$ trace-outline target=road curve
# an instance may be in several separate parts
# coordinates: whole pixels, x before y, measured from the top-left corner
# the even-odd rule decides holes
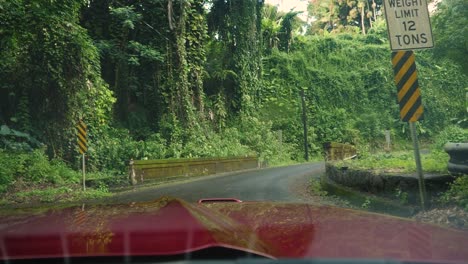
[[[130,191],[114,196],[113,202],[132,202],[153,200],[165,195],[180,198],[190,202],[195,202],[202,198],[236,198],[246,201],[272,201],[295,202],[305,202],[307,199],[304,194],[311,177],[317,177],[324,172],[324,162],[317,162],[283,167],[277,167],[243,172],[239,172],[220,176],[209,176],[205,178],[201,178],[188,182],[167,184]]]

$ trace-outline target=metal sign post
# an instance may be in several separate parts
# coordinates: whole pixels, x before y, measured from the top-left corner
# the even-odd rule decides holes
[[[81,120],[80,120],[76,126],[77,130],[77,141],[80,154],[82,154],[82,172],[83,180],[82,178],[83,187],[83,191],[87,190],[86,189],[85,162],[85,154],[87,150],[87,141],[86,137],[87,133],[87,127],[85,123]]]
[[[424,49],[434,47],[434,42],[432,38],[432,30],[427,7],[427,0],[383,0],[385,8],[385,17],[387,21],[388,36],[390,41],[390,47],[392,51],[392,62],[395,75],[395,83],[398,89],[398,102],[400,105],[400,117],[402,121],[409,122],[414,149],[414,157],[416,164],[419,182],[419,191],[422,209],[426,210],[426,188],[424,184],[424,176],[422,171],[421,158],[419,152],[418,139],[415,126],[415,122],[423,118],[424,109],[421,100],[421,93],[418,82],[418,77],[413,49]]]
[[[413,145],[415,159],[417,171],[418,178],[419,192],[422,210],[426,210],[426,192],[424,178],[421,161],[418,141],[416,128],[415,126],[415,122],[409,122],[410,129]]]
[[[392,61],[397,89],[398,90],[397,95],[400,108],[400,117],[402,121],[409,122],[413,144],[415,160],[417,169],[421,206],[424,211],[426,207],[426,197],[424,177],[421,162],[416,129],[415,128],[415,122],[423,118],[424,109],[422,103],[421,95],[419,86],[414,53],[411,51],[398,51],[392,53]]]
[[[402,121],[409,122],[414,149],[414,153],[417,170],[419,186],[419,190],[422,210],[426,210],[426,195],[424,179],[421,162],[416,129],[414,123],[423,118],[423,108],[417,73],[414,53],[412,49],[418,49],[433,48],[433,43],[432,32],[426,0],[384,0],[384,7],[392,55],[392,62],[394,71],[395,81],[398,91],[397,95],[400,108],[400,117]]]

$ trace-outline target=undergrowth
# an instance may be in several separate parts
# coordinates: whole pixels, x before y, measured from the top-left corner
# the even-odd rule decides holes
[[[109,196],[110,194],[107,184],[99,181],[95,187],[89,188],[84,192],[81,190],[82,186],[80,183],[82,175],[79,171],[74,170],[62,160],[56,159],[49,160],[42,149],[37,149],[30,152],[7,152],[0,149],[0,193],[2,197],[0,204],[17,203],[44,203],[67,202],[82,200],[96,199]],[[96,179],[107,178],[112,175],[105,173],[90,173],[88,176],[92,179]]]
[[[465,210],[466,211],[468,211],[468,175],[464,175],[457,178],[450,186],[449,190],[442,195],[441,200],[444,204],[454,204],[459,206]]]
[[[416,168],[413,151],[398,151],[400,152],[386,153],[379,153],[368,156],[364,158],[359,158],[354,160],[350,160],[338,162],[337,166],[363,170],[372,170],[379,172],[412,173],[416,171]],[[427,154],[422,154],[421,159],[423,170],[424,172],[435,173],[447,173],[447,163],[449,156],[444,152],[439,151],[435,152],[431,152]]]
[[[9,198],[10,202],[19,203],[33,203],[37,202],[44,203],[60,203],[77,201],[86,200],[97,199],[107,197],[111,195],[107,187],[101,186],[96,189],[89,188],[85,191],[80,190],[81,186],[74,186],[70,187],[66,186],[59,187],[52,187],[44,189],[39,189],[19,192],[10,196]]]

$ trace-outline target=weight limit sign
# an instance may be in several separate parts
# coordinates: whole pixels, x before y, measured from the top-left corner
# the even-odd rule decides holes
[[[433,41],[432,32],[426,0],[384,0],[385,12],[391,48],[393,51],[431,48],[434,46]]]

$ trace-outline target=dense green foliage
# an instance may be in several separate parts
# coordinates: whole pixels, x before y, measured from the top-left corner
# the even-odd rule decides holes
[[[468,129],[464,129],[459,127],[460,126],[453,125],[449,125],[438,134],[438,135],[434,137],[433,142],[434,140],[433,149],[436,150],[441,150],[446,143],[449,142],[463,142],[468,143]]]
[[[124,175],[129,159],[258,155],[263,162],[278,163],[293,160],[302,161],[303,153],[300,91],[304,89],[310,152],[319,155],[324,141],[338,141],[356,144],[362,149],[379,148],[387,129],[396,140],[408,138],[407,124],[400,122],[385,22],[380,16],[381,1],[349,1],[319,0],[310,5],[309,16],[317,19],[308,24],[300,20],[298,11],[283,13],[261,1],[243,0],[17,0],[0,0],[0,87],[1,163],[0,186],[6,186],[19,178],[37,182],[65,182],[76,177],[59,168],[70,166],[79,169],[75,124],[82,118],[87,124],[89,147],[87,154],[89,171],[117,171]],[[416,52],[426,118],[417,125],[424,139],[433,140],[447,125],[466,126],[466,84],[468,80],[464,58],[466,54],[466,8],[463,0],[444,0],[434,18],[435,37],[441,50]]]
[[[296,40],[292,53],[275,52],[265,60],[266,87],[261,91],[264,99],[261,112],[265,119],[272,120],[275,129],[282,130],[287,137],[287,141],[300,145],[301,137],[300,104],[298,98],[299,90],[304,89],[307,98],[312,149],[318,150],[325,141],[337,141],[353,143],[358,145],[383,141],[385,129],[391,130],[394,137],[401,138],[407,137],[407,125],[399,121],[399,109],[396,103],[396,91],[390,64],[388,47],[380,43],[372,33],[364,37],[342,34],[337,36],[321,37],[306,37]],[[431,137],[450,123],[452,118],[465,116],[462,86],[467,83],[467,76],[458,74],[460,68],[448,63],[434,63],[428,53],[418,53],[418,65],[425,109],[425,119],[420,123],[419,130],[423,137]]]
[[[466,59],[468,55],[468,29],[466,26],[468,19],[468,2],[464,0],[443,0],[438,5],[438,9],[432,20],[435,37],[435,49],[434,53],[437,58],[447,58],[463,67],[463,71],[466,75],[468,72],[468,63]]]
[[[467,211],[468,211],[468,178],[465,174],[465,176],[461,176],[456,179],[451,185],[449,190],[446,192],[442,198],[442,201],[449,204],[455,204],[463,208]]]
[[[338,166],[346,166],[358,170],[372,170],[377,173],[410,174],[416,171],[416,166],[412,149],[407,151],[401,151],[389,153],[375,153],[371,155],[360,157],[359,159],[348,161],[343,161],[338,164]],[[449,155],[447,153],[440,151],[435,151],[428,154],[423,154],[421,157],[422,166],[425,172],[430,173],[440,173],[444,174],[448,173],[447,168],[447,163],[449,159]]]
[[[0,150],[0,185],[1,187],[0,191],[4,191],[9,184],[19,178],[23,179],[27,182],[43,183],[50,184],[79,183],[80,179],[80,173],[70,169],[63,161],[55,159],[50,162],[43,150],[38,149],[30,153],[10,153]]]
[[[75,122],[81,117],[86,118],[91,125],[98,126],[107,120],[113,103],[110,91],[100,77],[100,65],[97,50],[86,31],[79,23],[80,8],[85,3],[78,1],[32,1],[14,0],[0,2],[0,19],[1,23],[0,34],[0,88],[1,122],[21,131],[30,133],[47,144],[50,156],[71,158],[72,149],[70,143],[73,139]]]
[[[383,0],[350,0],[346,1],[336,0],[323,0],[321,1],[313,1],[309,6],[309,13],[316,18],[316,23],[312,24],[311,30],[318,33],[329,32],[333,32],[337,33],[342,32],[359,32],[364,35],[372,29],[378,21],[382,19]]]
[[[261,27],[261,19],[262,1],[236,0],[229,0],[225,1],[213,1],[213,6],[208,17],[209,32],[212,38],[210,44],[212,50],[209,54],[206,66],[208,77],[205,87],[208,95],[216,98],[224,104],[224,108],[211,110],[214,116],[223,115],[226,108],[227,115],[232,117],[240,113],[248,115],[252,113],[258,100],[258,95],[261,76],[261,46],[262,42]],[[222,110],[221,114],[215,110]]]

